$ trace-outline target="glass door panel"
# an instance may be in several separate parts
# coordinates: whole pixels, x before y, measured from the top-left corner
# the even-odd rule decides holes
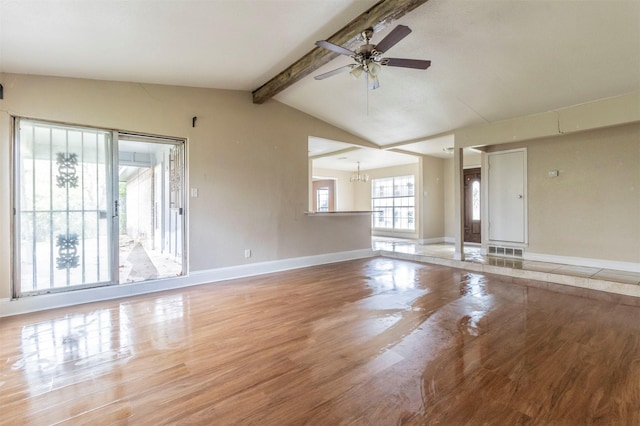
[[[16,154],[16,263],[19,280],[19,294],[47,292],[81,286],[113,282],[111,230],[112,223],[111,202],[111,132],[45,123],[21,119],[18,123],[18,140]]]
[[[184,141],[160,138],[121,134],[118,138],[118,145],[119,227],[119,283],[126,283],[179,276],[183,274],[183,240],[184,218],[183,212],[184,160]]]

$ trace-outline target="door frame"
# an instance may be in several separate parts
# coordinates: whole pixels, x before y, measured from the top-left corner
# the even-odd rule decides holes
[[[179,197],[182,211],[182,223],[180,227],[182,238],[182,266],[183,276],[188,276],[188,261],[187,257],[188,237],[188,210],[186,193],[188,186],[188,175],[187,164],[188,146],[186,138],[178,138],[120,131],[101,127],[75,124],[43,119],[11,115],[10,143],[9,152],[12,159],[10,167],[10,208],[12,212],[10,219],[10,274],[12,278],[11,289],[11,298],[16,299],[28,296],[66,292],[91,288],[108,287],[120,285],[119,278],[119,218],[117,205],[119,198],[119,169],[118,143],[121,135],[128,138],[135,138],[140,141],[159,143],[172,143],[177,146],[181,146],[180,164],[182,177],[182,190]],[[100,281],[92,283],[23,292],[21,288],[21,265],[17,263],[21,258],[15,254],[21,249],[20,238],[20,221],[17,216],[19,203],[18,197],[22,194],[18,191],[21,180],[19,172],[20,151],[18,147],[20,140],[19,124],[21,120],[52,126],[56,126],[104,132],[110,134],[110,140],[107,144],[107,151],[111,154],[105,156],[105,167],[112,176],[107,176],[111,187],[107,189],[106,214],[112,218],[108,223],[107,233],[111,240],[111,245],[108,251],[109,257],[110,281]],[[165,278],[160,278],[143,282],[157,281]]]
[[[463,240],[465,244],[481,244],[483,236],[483,220],[484,216],[483,205],[483,199],[482,194],[483,190],[482,181],[482,166],[475,166],[467,167],[463,169],[463,177],[465,177],[463,184],[466,188],[466,175],[471,171],[477,171],[475,174],[479,175],[480,191],[480,219],[477,221],[480,222],[480,241],[467,241],[465,238],[466,232],[463,235]],[[467,205],[467,194],[465,190],[465,195],[463,201],[464,209],[465,231],[466,231],[466,225],[467,217],[469,213],[469,205]]]
[[[11,116],[11,152],[12,162],[10,168],[11,202],[11,235],[10,254],[12,282],[11,287],[11,298],[16,299],[23,297],[66,292],[108,286],[115,284],[115,277],[114,272],[118,262],[113,256],[114,239],[110,237],[113,232],[113,217],[114,187],[107,188],[106,195],[106,206],[105,213],[107,217],[112,216],[111,221],[107,221],[107,235],[111,240],[111,246],[107,252],[110,280],[100,281],[64,287],[52,288],[23,292],[21,288],[21,269],[22,265],[18,263],[19,257],[15,254],[21,249],[20,238],[20,222],[17,217],[20,200],[17,198],[22,194],[17,190],[21,183],[19,163],[21,154],[18,146],[20,142],[20,135],[19,126],[21,121],[37,123],[47,126],[65,128],[71,128],[79,130],[99,131],[109,135],[109,140],[106,144],[106,152],[113,152],[114,142],[114,134],[113,130],[93,126],[81,125],[21,116]],[[115,162],[113,156],[105,155],[104,166],[106,170],[113,170]]]
[[[119,142],[122,140],[133,142],[163,144],[181,147],[181,155],[178,156],[182,179],[182,190],[179,196],[179,214],[182,218],[180,229],[182,240],[181,258],[182,272],[182,276],[188,276],[187,259],[187,249],[188,245],[187,236],[187,227],[188,215],[186,214],[188,197],[187,196],[188,181],[187,164],[187,140],[183,138],[160,136],[121,131],[114,131],[114,157],[117,161],[114,162],[114,196],[117,201],[118,195],[119,178],[118,174],[119,160]],[[115,221],[113,231],[115,240],[119,240],[119,216],[115,216]],[[115,247],[116,254],[115,258],[118,259],[119,255],[119,248]],[[153,280],[139,282],[145,282],[165,279],[164,277]],[[117,263],[114,267],[119,268],[119,259]],[[163,212],[163,222],[166,221]],[[170,201],[165,200],[166,204]],[[126,284],[122,282],[118,284]]]

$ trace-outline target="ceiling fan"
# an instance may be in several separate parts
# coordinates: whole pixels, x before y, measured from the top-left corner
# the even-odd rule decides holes
[[[321,80],[340,73],[348,71],[354,78],[358,78],[364,72],[367,79],[367,87],[372,90],[379,87],[378,74],[382,66],[389,66],[419,69],[425,70],[431,65],[431,61],[427,60],[406,59],[396,58],[388,58],[380,56],[412,32],[408,26],[398,25],[382,40],[376,45],[370,44],[370,40],[373,34],[373,29],[367,29],[360,34],[365,43],[353,51],[324,40],[316,41],[316,45],[334,52],[351,57],[356,63],[347,65],[313,77],[317,80]]]

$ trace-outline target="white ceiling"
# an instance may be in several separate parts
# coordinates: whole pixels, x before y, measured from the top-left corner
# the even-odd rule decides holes
[[[277,99],[381,145],[413,140],[467,126],[541,112],[640,90],[640,1],[596,1],[499,1],[431,0],[397,22],[408,25],[414,32],[388,51],[387,56],[430,59],[433,65],[426,71],[385,67],[379,76],[381,87],[373,92],[365,90],[364,81],[355,81],[347,72],[318,82],[310,76],[278,95]],[[315,75],[349,63],[351,58],[343,56],[322,67]],[[376,44],[395,24],[373,37]]]
[[[347,22],[371,6],[376,1],[323,0],[17,0],[0,0],[0,71],[9,72],[227,89],[254,90],[314,47],[315,40],[332,35]]]
[[[346,171],[356,171],[358,161],[362,170],[367,170],[400,165],[418,163],[418,156],[377,149],[356,146],[351,144],[323,139],[314,137],[309,137],[309,156],[313,161],[313,168],[332,169]]]
[[[343,55],[276,96],[277,100],[382,146],[393,145],[405,151],[444,156],[442,149],[452,145],[449,133],[457,128],[531,114],[640,90],[640,0],[431,0],[372,37],[375,44],[397,24],[408,25],[414,32],[387,52],[388,56],[432,60],[432,66],[426,71],[386,67],[381,71],[379,90],[367,91],[363,80],[354,81],[347,72],[318,82],[312,77],[350,62]],[[243,90],[252,91],[313,48],[316,40],[327,38],[377,1],[373,0],[122,0],[0,0],[0,72],[23,73]]]

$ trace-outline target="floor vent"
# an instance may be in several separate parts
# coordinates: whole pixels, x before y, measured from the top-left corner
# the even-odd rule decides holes
[[[523,249],[510,247],[496,246],[488,245],[488,255],[493,256],[505,257],[509,257],[522,258],[523,256]]]

